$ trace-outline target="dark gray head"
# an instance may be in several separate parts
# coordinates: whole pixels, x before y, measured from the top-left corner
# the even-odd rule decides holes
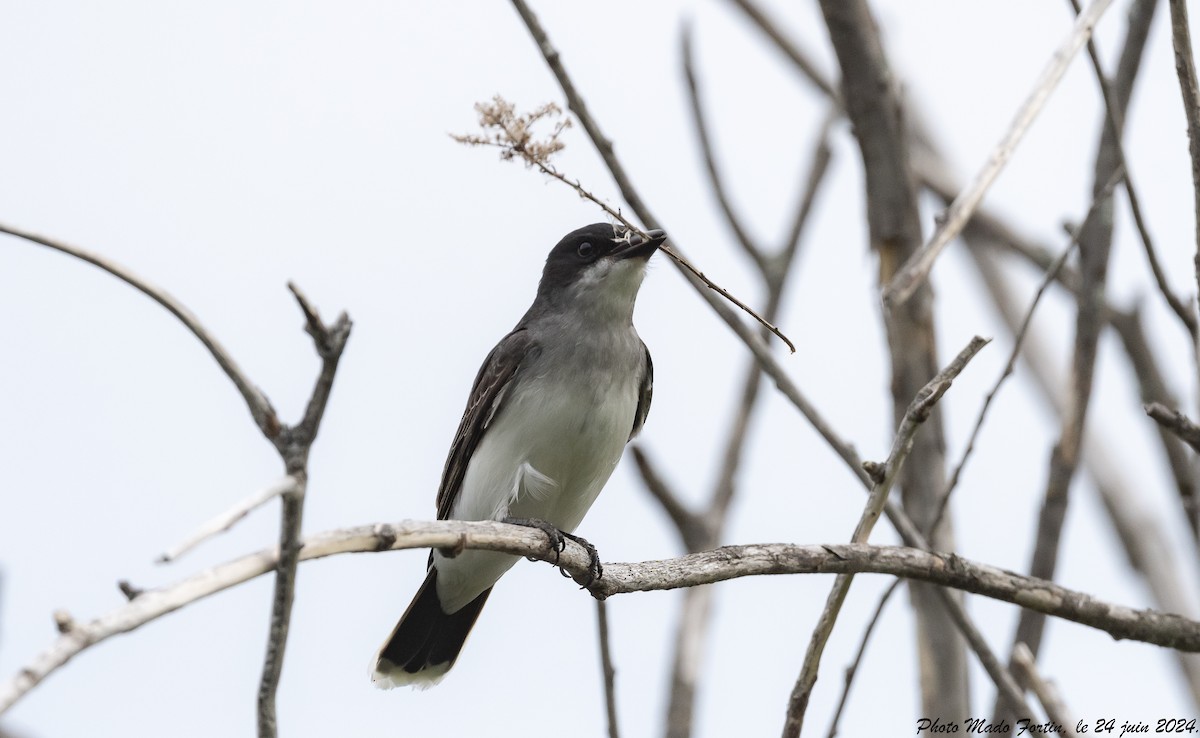
[[[649,240],[645,240],[622,227],[599,222],[568,233],[551,251],[544,268],[535,306],[553,306],[560,311],[579,311],[600,318],[630,316],[648,259],[667,238],[661,230],[648,230]]]

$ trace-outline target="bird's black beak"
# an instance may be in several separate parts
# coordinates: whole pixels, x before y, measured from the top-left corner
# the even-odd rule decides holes
[[[648,259],[667,238],[665,232],[660,229],[653,229],[646,232],[648,239],[644,239],[640,234],[631,234],[628,244],[612,254],[618,260],[637,258]]]

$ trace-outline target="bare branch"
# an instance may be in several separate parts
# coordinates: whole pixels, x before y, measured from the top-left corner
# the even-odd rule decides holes
[[[780,31],[776,23],[752,0],[732,0],[750,20],[756,24],[792,62],[805,78],[832,101],[840,107],[840,96],[834,83],[830,81],[818,70],[816,65],[802,50]]]
[[[1049,248],[1020,234],[985,209],[980,209],[970,220],[964,232],[971,256],[990,285],[996,285],[987,251],[1004,249],[1016,254],[1045,273],[1053,266],[1054,258]],[[1131,368],[1137,377],[1144,403],[1157,401],[1172,406],[1179,404],[1168,387],[1143,330],[1137,313],[1122,310],[1105,301],[1102,314],[1118,334]],[[1162,432],[1160,439],[1185,510],[1196,510],[1196,487],[1185,450],[1174,436]],[[952,201],[959,189],[944,163],[931,154],[916,158],[917,168],[924,183],[938,198],[946,202]],[[1057,282],[1077,297],[1081,294],[1080,275],[1066,264],[1059,272]],[[1056,394],[1050,393],[1045,396],[1052,402],[1058,399]],[[998,293],[993,289],[993,300]],[[1017,321],[1012,325],[1016,332]]]
[[[710,138],[694,64],[691,24],[685,21],[681,30],[681,51],[683,68],[693,121],[711,187],[727,223],[730,227],[743,251],[754,262],[761,272],[767,272],[767,260],[763,251],[748,233],[734,210],[724,186]]]
[[[1113,0],[1094,0],[1085,12],[1079,16],[1071,32],[1059,47],[1037,81],[1032,92],[1022,105],[1004,137],[989,155],[988,160],[965,190],[954,200],[928,242],[900,270],[883,291],[884,304],[892,306],[905,302],[927,277],[941,251],[958,235],[980,203],[992,183],[1003,169],[1031,124],[1037,116],[1064,74],[1074,56],[1089,38],[1095,25]]]
[[[866,483],[867,478],[861,468],[861,462],[853,446],[840,437],[787,375],[759,335],[743,324],[729,308],[710,294],[703,284],[689,277],[689,282],[697,292],[748,347],[780,390],[860,479]],[[648,227],[659,227],[658,222],[644,204],[615,155],[610,141],[605,138],[587,108],[562,64],[558,53],[524,0],[513,0],[514,5],[522,17],[564,92],[570,108],[580,120],[619,188],[623,198]]]
[[[890,283],[898,266],[910,260],[921,246],[922,230],[916,183],[910,160],[911,137],[898,79],[891,69],[874,18],[865,0],[824,0],[819,4],[842,72],[843,102],[861,153],[866,183],[866,206],[871,248],[877,255],[879,287]],[[965,714],[969,711],[966,648],[932,591],[921,584],[907,590],[915,612],[922,715],[947,717]],[[883,312],[891,374],[892,422],[899,426],[913,397],[938,370],[932,289],[924,284],[911,301]],[[930,527],[945,483],[945,442],[940,415],[935,413],[911,452],[912,458],[899,481],[904,508],[918,525],[931,531],[928,535],[934,549],[954,550],[953,527],[948,521],[937,527]]]
[[[1003,371],[985,398],[982,406],[959,462],[955,467],[941,499],[934,526],[942,519],[948,507],[948,502],[973,451],[974,446],[992,402],[1007,378],[1012,374],[1036,309],[1049,285],[1056,279],[1071,253],[1079,242],[1080,235],[1098,211],[1101,204],[1110,198],[1113,190],[1123,175],[1123,169],[1118,169],[1097,197],[1093,201],[1081,225],[1075,229],[1067,246],[1047,271],[1033,298],[1015,335],[1013,347]]]
[[[480,113],[480,123],[484,128],[499,131],[492,137],[473,135],[453,135],[454,140],[470,145],[484,145],[500,147],[504,159],[521,158],[529,165],[574,189],[579,196],[594,203],[632,232],[648,238],[647,234],[615,209],[583,187],[581,183],[558,172],[550,163],[550,155],[563,148],[557,137],[563,126],[556,129],[551,140],[544,142],[533,140],[529,131],[531,122],[547,115],[546,111],[558,111],[557,106],[551,103],[530,114],[517,115],[513,105],[497,95],[491,103],[477,103],[476,108]],[[749,315],[784,342],[793,354],[796,349],[791,340],[774,325],[727,290],[710,279],[667,243],[661,243],[658,249],[695,278]]]
[[[795,45],[791,44],[760,12],[751,12],[750,3],[742,0],[734,0],[767,35],[778,44],[787,56],[797,63],[802,73],[828,95],[835,106],[841,107],[841,100],[828,84],[821,84],[821,76],[813,74],[813,70],[800,63],[804,56]],[[1001,692],[1008,693],[1013,680],[984,641],[968,637],[967,642],[974,649],[982,664]],[[928,550],[929,544],[904,511],[889,501],[884,509],[890,521],[907,545]],[[919,132],[910,132],[914,139],[915,153],[922,152],[926,153],[925,159],[935,159],[938,166],[934,171],[942,174],[938,182],[944,187],[950,179],[945,166],[928,142],[928,137]],[[958,628],[960,623],[970,623],[961,602],[951,597],[937,597],[938,603],[949,612],[951,622]],[[841,457],[849,463],[857,457],[852,448],[844,447],[840,448],[835,445]],[[858,464],[852,464],[852,468],[860,473],[860,481],[869,486],[870,480]],[[930,187],[929,174],[919,169],[925,187]],[[998,228],[1004,227],[997,219],[991,219],[992,225]],[[1054,257],[1046,255],[1043,268],[1052,261]],[[769,365],[763,360],[764,369],[769,369]],[[920,158],[914,158],[914,162],[920,163]]]
[[[1144,2],[1132,9],[1129,33],[1121,55],[1122,83],[1115,90],[1105,75],[1093,38],[1087,40],[1087,50],[1105,105],[1105,122],[1095,169],[1097,184],[1119,169],[1125,171],[1125,187],[1136,228],[1140,236],[1143,248],[1160,292],[1183,324],[1193,342],[1197,341],[1197,322],[1192,310],[1175,295],[1168,284],[1144,219],[1137,190],[1133,183],[1122,139],[1125,113],[1132,95],[1132,85],[1138,69],[1156,2]],[[1096,223],[1090,230],[1089,237],[1111,241],[1112,224],[1110,217]],[[1067,0],[1077,15],[1081,12],[1078,0]]]
[[[869,495],[867,504],[851,538],[851,543],[865,543],[883,508],[884,503],[912,447],[916,432],[927,419],[938,401],[966,365],[989,341],[976,336],[946,368],[927,384],[912,402],[897,432],[881,478],[874,485]],[[843,574],[836,579],[811,638],[802,668],[790,699],[783,733],[784,737],[799,736],[806,708],[818,675],[820,659],[853,579],[853,574]]]
[[[871,636],[882,615],[884,609],[893,594],[905,580],[897,579],[888,587],[880,598],[876,608],[865,629],[854,658],[845,671],[844,678],[843,690],[834,714],[827,734],[828,738],[836,738],[840,718],[848,701],[851,686],[862,661]]]
[[[674,655],[670,680],[670,691],[666,719],[666,738],[687,738],[692,732],[696,691],[703,672],[703,644],[710,625],[714,592],[711,586],[698,586],[687,589],[683,596],[673,647]]]
[[[1076,736],[1073,726],[1075,722],[1068,718],[1066,708],[1056,687],[1038,673],[1033,655],[1023,643],[1018,643],[1013,653],[1014,670],[1025,688],[1035,693],[1046,712],[1048,718],[1062,727],[1062,736]]]
[[[1164,428],[1170,431],[1200,454],[1200,427],[1195,424],[1181,412],[1172,410],[1159,403],[1151,403],[1145,406],[1146,413]]]
[[[720,469],[704,512],[693,516],[691,521],[681,522],[679,515],[671,515],[683,535],[687,552],[696,552],[719,545],[735,491],[735,482],[762,382],[762,370],[752,358],[743,383],[735,417],[730,424]],[[711,619],[712,595],[705,587],[688,590],[681,606],[673,652],[666,730],[667,738],[686,738],[692,734],[695,691],[702,668],[703,648]],[[786,241],[773,255],[755,251],[764,258],[755,261],[767,289],[767,303],[763,313],[768,320],[774,321],[779,309],[787,280],[799,248],[800,238],[831,158],[828,142],[829,126],[827,121],[820,134]],[[641,469],[648,485],[652,482],[646,469]]]
[[[294,427],[283,426],[263,393],[250,383],[225,350],[189,310],[164,291],[105,258],[61,242],[0,225],[0,231],[59,251],[96,265],[152,298],[174,315],[203,343],[242,394],[259,429],[272,443],[284,461],[286,472],[293,484],[282,492],[281,555],[278,563],[267,651],[258,697],[259,709],[258,730],[260,738],[274,738],[276,732],[274,699],[281,671],[294,591],[303,503],[307,476],[306,467],[310,447],[315,438],[332,386],[337,365],[351,330],[351,323],[344,312],[330,328],[324,325],[311,305],[294,285],[288,284],[306,317],[307,330],[312,337],[323,364],[302,421]],[[121,589],[137,603],[143,599],[130,586]],[[227,524],[244,515],[247,509]]]
[[[157,563],[170,563],[204,541],[228,530],[250,512],[274,498],[294,491],[297,482],[291,477],[285,476],[237,503],[231,508],[203,524],[184,540],[166,551],[157,558]]]
[[[279,433],[281,426],[273,408],[265,396],[246,376],[227,351],[199,321],[193,313],[164,290],[105,257],[58,240],[42,236],[0,223],[0,232],[70,255],[94,265],[123,281],[149,297],[178,318],[193,335],[203,344],[235,386],[245,401],[256,424],[268,439],[274,439]]]
[[[1169,4],[1175,63],[1187,125],[1194,191],[1194,207],[1197,250],[1195,265],[1197,282],[1200,287],[1200,88],[1192,49],[1186,0],[1170,0]]]
[[[661,506],[670,518],[688,551],[700,550],[706,547],[705,543],[710,537],[704,518],[691,510],[667,484],[640,443],[630,447],[637,468],[647,490]]]
[[[604,576],[588,588],[595,597],[700,586],[747,576],[779,574],[830,574],[875,573],[928,582],[1004,601],[1104,631],[1118,639],[1129,639],[1190,652],[1200,652],[1200,623],[1174,614],[1135,609],[1101,601],[1086,594],[948,554],[927,552],[905,547],[852,544],[798,545],[782,543],[724,547],[671,559],[628,564],[604,564]],[[561,554],[549,546],[545,535],[538,530],[495,522],[435,521],[402,521],[395,524],[379,524],[322,532],[306,538],[301,549],[301,561],[339,554],[454,547],[487,550],[532,557],[563,567],[581,582],[590,574],[590,554],[572,541]],[[8,681],[0,682],[0,714],[77,654],[113,636],[130,631],[189,604],[274,570],[278,562],[278,548],[271,548],[235,559],[163,588],[147,590],[140,597],[86,623],[79,623]]]
[[[352,328],[352,324],[347,314],[343,311],[332,325],[325,325],[314,308],[296,285],[290,281],[287,286],[294,295],[306,318],[306,332],[312,337],[317,354],[322,360],[322,368],[317,378],[301,422],[291,429],[291,437],[279,445],[281,453],[286,454],[297,447],[303,448],[302,460],[306,461],[308,449],[315,440],[332,387],[338,364]]]
[[[609,627],[605,600],[597,598],[596,602],[599,646],[600,650],[609,738],[620,738],[616,705],[615,686],[615,669],[612,658],[609,639]]]
[[[345,312],[341,313],[334,325],[325,325],[312,305],[293,283],[288,284],[306,318],[306,330],[313,339],[316,351],[323,363],[300,424],[283,429],[275,442],[288,474],[296,484],[281,496],[280,554],[277,564],[267,647],[258,694],[258,738],[274,738],[277,732],[275,698],[282,669],[295,593],[295,583],[300,554],[303,508],[307,487],[307,463],[311,446],[316,438],[332,388],[338,365],[353,326]]]
[[[1195,602],[1193,585],[1180,577],[1181,568],[1160,520],[1145,507],[1139,485],[1127,479],[1123,469],[1113,461],[1120,455],[1101,439],[1093,437],[1087,440],[1083,458],[1100,498],[1127,557],[1130,567],[1144,579],[1159,609],[1195,617],[1200,614]],[[1012,290],[992,251],[975,241],[980,237],[976,234],[969,242],[969,253],[975,262],[1000,315],[1015,335],[1020,317]],[[1058,388],[1060,384],[1048,359],[1046,348],[1034,332],[1027,336],[1022,357],[1031,370],[1030,376],[1048,406],[1061,418],[1066,409]],[[1192,654],[1176,654],[1176,658],[1189,684],[1193,700],[1200,704],[1200,658]],[[1171,440],[1186,454],[1180,443],[1172,436]]]

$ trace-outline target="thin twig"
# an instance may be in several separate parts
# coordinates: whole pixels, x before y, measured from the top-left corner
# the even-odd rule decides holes
[[[836,108],[840,109],[842,101],[832,90],[831,85],[810,65],[806,66],[800,63],[806,56],[793,44],[759,11],[747,0],[735,0],[735,4],[745,10],[749,18],[795,62],[803,75],[828,96]],[[1015,682],[984,641],[968,637],[967,642],[975,652],[990,677],[1002,693],[1009,693],[1009,686]],[[889,501],[884,510],[890,521],[906,544],[924,550],[930,550],[929,544],[904,511]],[[961,623],[971,623],[960,601],[947,597],[937,599],[950,613],[952,623],[961,630]],[[834,446],[841,458],[859,473],[859,479],[869,488],[870,480],[856,462],[857,457],[852,448]],[[919,132],[910,130],[917,152],[926,148],[931,155],[935,154],[928,143],[929,137]],[[927,173],[918,170],[926,187],[931,187]],[[945,173],[946,167],[939,157],[935,157],[939,166],[936,171]],[[1004,227],[998,219],[990,218],[991,225],[998,228]],[[1048,255],[1043,262],[1044,269],[1054,258]],[[949,177],[942,176],[939,182],[944,186]],[[763,358],[764,369],[769,370],[771,365]],[[971,221],[976,222],[980,215]]]
[[[926,278],[939,254],[961,231],[995,179],[1007,164],[1017,146],[1061,79],[1075,54],[1082,48],[1102,14],[1111,4],[1113,0],[1094,0],[1085,12],[1079,16],[1071,32],[1058,48],[1036,83],[1033,90],[1019,110],[1004,137],[989,155],[987,162],[964,191],[952,203],[929,240],[900,270],[883,291],[884,303],[893,307],[906,301]]]
[[[638,471],[648,492],[655,498],[670,518],[681,537],[685,547],[689,552],[706,548],[705,543],[710,537],[702,516],[692,511],[671,488],[658,471],[648,454],[639,443],[630,447]]]
[[[1049,248],[1019,233],[986,209],[979,209],[963,231],[971,257],[981,269],[986,279],[993,273],[987,252],[1003,250],[1016,254],[1042,272],[1049,270],[1055,258]],[[1120,309],[1105,300],[1101,314],[1120,337],[1125,356],[1138,380],[1143,403],[1159,401],[1172,407],[1179,403],[1166,383],[1163,374],[1146,338],[1137,313]],[[1167,459],[1185,510],[1197,510],[1195,481],[1185,450],[1173,435],[1160,433],[1160,442]],[[946,164],[929,150],[926,155],[914,158],[918,173],[926,187],[942,201],[949,204],[960,190]],[[1058,283],[1076,297],[1081,294],[1080,275],[1066,264],[1059,272]],[[1200,537],[1200,524],[1193,523],[1194,537]],[[1057,395],[1052,393],[1045,396],[1055,402]],[[1121,521],[1113,520],[1116,526],[1121,527]],[[1138,17],[1139,25],[1146,20]]]
[[[520,157],[529,165],[572,188],[581,198],[589,200],[598,206],[607,214],[622,224],[630,232],[648,238],[646,232],[626,218],[619,210],[614,208],[585,188],[579,180],[570,178],[558,171],[548,162],[547,155],[532,152],[523,139],[503,138],[499,141],[478,136],[454,135],[455,140],[473,146],[489,146],[501,148],[506,158]],[[792,354],[796,351],[794,343],[774,325],[727,290],[714,282],[666,243],[661,243],[658,249],[698,279],[708,288],[716,292],[748,314],[786,344]],[[509,134],[508,128],[501,127],[502,134]],[[477,104],[478,110],[485,104]],[[502,101],[497,97],[496,102]]]
[[[1145,406],[1145,412],[1161,426],[1175,434],[1180,439],[1193,448],[1196,452],[1200,454],[1200,428],[1181,412],[1174,411],[1159,403],[1151,403]]]
[[[865,654],[866,649],[875,628],[880,620],[884,609],[893,594],[905,580],[897,579],[885,590],[879,601],[875,610],[864,631],[854,658],[845,671],[842,693],[831,722],[827,737],[834,738],[837,734],[840,718],[848,701],[851,686]]]
[[[193,335],[203,344],[235,386],[244,399],[257,426],[270,440],[278,435],[281,426],[273,408],[265,396],[247,377],[219,341],[202,325],[194,314],[167,292],[124,267],[107,258],[64,242],[0,223],[0,232],[59,251],[96,266],[123,281],[149,297],[178,318]]]
[[[840,95],[835,84],[828,79],[818,69],[816,63],[811,60],[808,55],[779,30],[778,26],[753,0],[732,0],[746,15],[753,22],[774,42],[775,46],[787,56],[806,79],[821,91],[836,105],[841,106]]]
[[[1197,249],[1195,265],[1197,283],[1200,287],[1200,84],[1198,80],[1190,33],[1186,0],[1170,0],[1169,5],[1175,63],[1187,125],[1193,179],[1195,227]]]
[[[281,497],[280,557],[277,564],[266,653],[258,694],[258,738],[274,738],[277,733],[275,698],[281,676],[295,593],[295,583],[300,554],[303,508],[307,487],[307,465],[310,449],[316,438],[332,388],[338,365],[353,326],[344,311],[331,326],[323,323],[314,307],[294,284],[289,282],[288,286],[305,316],[306,330],[311,337],[322,364],[301,422],[291,427],[284,428],[276,440],[276,446],[295,485]]]
[[[700,88],[695,71],[692,27],[690,21],[685,21],[681,27],[681,57],[691,113],[711,189],[727,222],[743,252],[756,264],[760,272],[767,272],[768,264],[766,255],[749,234],[735,211],[726,191],[709,134]]]
[[[820,7],[842,74],[842,96],[863,163],[870,248],[877,256],[879,287],[889,284],[898,266],[910,259],[922,245],[922,231],[918,192],[911,164],[908,119],[897,76],[891,69],[876,22],[866,0],[821,0]],[[916,621],[917,666],[920,680],[921,713],[933,716],[958,716],[969,712],[968,667],[965,642],[959,636],[931,589],[918,583],[908,590]],[[933,305],[934,292],[927,283],[902,308],[883,311],[890,368],[892,423],[900,425],[912,398],[939,369]],[[917,525],[928,526],[935,514],[938,498],[945,486],[945,434],[939,414],[935,413],[913,448],[910,461],[898,482],[903,506]],[[947,521],[927,536],[935,549],[948,550],[954,547],[953,526]]]
[[[705,509],[685,520],[668,510],[680,531],[687,551],[696,552],[718,545],[721,540],[735,491],[735,482],[761,386],[763,374],[757,362],[751,359],[743,383],[736,414],[730,424],[720,469]],[[703,670],[702,661],[704,644],[711,621],[713,594],[706,587],[688,590],[681,604],[673,651],[666,726],[666,738],[687,738],[692,734],[696,685]],[[821,130],[804,183],[803,190],[785,242],[774,255],[755,249],[763,258],[755,261],[768,293],[764,313],[768,320],[774,320],[781,303],[788,277],[797,254],[803,230],[832,156],[828,145],[829,124]],[[654,473],[644,458],[637,456],[638,465],[652,494],[667,506]],[[691,85],[698,89],[699,83],[693,71]]]
[[[869,494],[867,503],[851,538],[851,543],[865,543],[881,513],[891,488],[912,448],[917,431],[929,416],[934,406],[971,359],[988,343],[987,339],[975,337],[944,370],[926,385],[912,402],[896,434],[891,451],[880,476]],[[811,637],[802,668],[790,698],[783,735],[787,737],[799,736],[810,695],[818,676],[820,659],[853,579],[852,573],[837,577]]]
[[[789,401],[793,404],[859,480],[869,488],[870,481],[853,446],[840,437],[785,372],[759,335],[739,321],[734,312],[707,291],[698,280],[689,279],[689,283],[752,352],[765,372]],[[614,153],[611,143],[603,136],[563,66],[559,54],[523,0],[513,0],[514,4],[563,90],[569,106],[583,124],[627,202],[643,223],[652,228],[661,227],[639,196]],[[888,502],[883,509],[906,544],[926,549],[930,547],[919,531],[900,507]],[[973,643],[990,675],[1002,690],[1006,681],[1001,672],[990,667],[995,660],[982,643]],[[949,600],[945,606],[955,611],[955,622],[966,622],[968,618],[957,600]]]
[[[563,91],[569,107],[579,120],[606,165],[625,201],[647,228],[662,228],[660,224],[641,198],[614,152],[611,141],[604,136],[562,64],[561,56],[524,0],[511,0]],[[689,277],[688,282],[751,351],[779,389],[860,479],[866,479],[856,452],[851,444],[842,439],[789,377],[757,332],[747,326],[699,280]]]
[[[605,600],[597,598],[596,602],[599,644],[608,728],[609,738],[620,738],[616,705],[615,684],[615,671],[610,646],[610,635]]]
[[[960,479],[962,472],[974,449],[975,444],[992,402],[1007,378],[1013,374],[1022,347],[1036,310],[1045,292],[1058,275],[1078,243],[1081,234],[1098,211],[1101,204],[1111,197],[1112,191],[1122,178],[1124,170],[1120,168],[1093,201],[1081,225],[1073,230],[1069,243],[1050,266],[1036,292],[1015,335],[1012,349],[1005,367],[985,398],[961,458],[953,471],[939,502],[938,511],[930,530],[934,529],[943,517],[948,507],[949,500]]]
[[[282,555],[278,557],[266,654],[258,695],[258,735],[262,738],[274,738],[276,734],[275,696],[281,672],[295,590],[295,579],[299,556],[301,520],[307,479],[307,460],[331,391],[338,362],[349,337],[352,323],[344,312],[332,326],[325,326],[307,299],[292,283],[288,285],[305,315],[307,331],[313,338],[322,366],[301,422],[292,427],[282,425],[265,395],[251,383],[224,349],[189,310],[164,291],[105,258],[62,242],[0,225],[0,231],[68,254],[97,266],[149,296],[177,317],[206,347],[242,394],[259,429],[274,446],[284,462],[286,474],[292,483],[282,494],[280,544]],[[128,594],[136,590],[121,588]],[[134,594],[136,603],[143,598]]]
[[[237,503],[231,508],[203,524],[181,542],[164,552],[156,559],[156,563],[170,563],[207,539],[229,530],[232,526],[251,512],[274,498],[294,491],[296,483],[292,477],[285,476]]]
[[[1097,172],[1098,176],[1106,176],[1102,168],[1123,169],[1125,173],[1124,183],[1135,225],[1152,272],[1160,292],[1172,310],[1180,319],[1193,342],[1197,342],[1197,320],[1190,307],[1177,297],[1168,284],[1144,219],[1137,190],[1133,183],[1126,154],[1122,143],[1124,114],[1131,95],[1131,88],[1122,91],[1119,97],[1105,75],[1093,37],[1087,40],[1087,48],[1092,67],[1100,89],[1105,107],[1105,123],[1101,146],[1102,152],[1098,157]],[[1132,57],[1135,73],[1141,57],[1141,49],[1146,39],[1142,38]],[[1067,0],[1077,16],[1082,12],[1078,0]],[[1107,230],[1107,238],[1111,238],[1111,222],[1097,226]],[[1131,55],[1122,53],[1122,62],[1126,61]]]
[[[1050,721],[1061,726],[1061,736],[1075,736],[1074,722],[1069,719],[1067,710],[1057,689],[1052,683],[1046,680],[1038,673],[1033,655],[1025,644],[1021,643],[1014,650],[1013,657],[1015,673],[1022,682],[1026,689],[1033,691],[1042,705]]]
[[[1200,652],[1200,623],[1171,613],[1135,609],[1100,600],[1084,593],[949,554],[922,551],[908,547],[855,544],[796,545],[788,544],[756,544],[726,547],[661,561],[605,564],[605,576],[588,587],[595,597],[700,586],[753,575],[877,573],[933,583],[1029,608],[1106,632],[1113,636],[1190,652]],[[587,550],[570,540],[562,553],[552,548],[539,530],[489,521],[404,521],[327,531],[306,537],[301,550],[301,561],[348,553],[375,553],[391,550],[462,547],[537,558],[563,567],[581,581],[589,576],[591,560]],[[279,551],[273,547],[232,560],[162,588],[146,590],[141,596],[91,621],[80,622],[6,682],[0,682],[0,715],[40,682],[79,653],[115,635],[122,634],[211,595],[275,570]]]
[[[802,194],[786,240],[782,248],[773,255],[767,255],[761,264],[761,274],[768,293],[764,313],[768,320],[774,321],[782,304],[787,277],[792,271],[804,227],[829,167],[831,152],[828,143],[829,127],[823,127],[815,147]],[[734,482],[740,463],[751,419],[761,385],[762,373],[756,362],[751,361],[744,383],[738,412],[732,423],[709,506],[708,517],[723,517],[731,504],[734,492]]]
[[[1147,584],[1158,608],[1194,617],[1200,615],[1196,602],[1192,583],[1181,578],[1181,566],[1160,520],[1146,508],[1139,484],[1127,478],[1124,469],[1114,461],[1121,455],[1093,434],[1086,441],[1083,458],[1130,566]],[[968,250],[1001,317],[1014,336],[1021,317],[1013,290],[992,249],[980,243],[982,235],[968,230]],[[1021,356],[1030,370],[1029,376],[1045,402],[1060,419],[1066,413],[1066,405],[1045,342],[1040,341],[1036,331],[1030,330]],[[1192,654],[1175,653],[1174,657],[1186,677],[1194,703],[1200,706],[1200,658]],[[1188,453],[1172,435],[1170,441],[1178,446],[1181,453]],[[1196,555],[1185,551],[1181,556]]]

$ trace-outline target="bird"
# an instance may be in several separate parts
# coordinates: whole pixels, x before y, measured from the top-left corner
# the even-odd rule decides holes
[[[438,519],[503,521],[542,528],[561,551],[563,535],[584,544],[592,556],[593,576],[601,575],[596,549],[573,533],[617,466],[626,444],[640,432],[649,412],[654,385],[651,355],[632,324],[634,306],[650,258],[667,239],[657,228],[641,234],[620,225],[597,222],[566,234],[548,254],[534,301],[519,322],[488,354],[477,374],[443,469],[436,501]],[[495,583],[520,557],[491,551],[473,550],[457,552],[431,550],[425,580],[372,663],[371,676],[374,686],[428,688],[439,682],[453,666]]]

